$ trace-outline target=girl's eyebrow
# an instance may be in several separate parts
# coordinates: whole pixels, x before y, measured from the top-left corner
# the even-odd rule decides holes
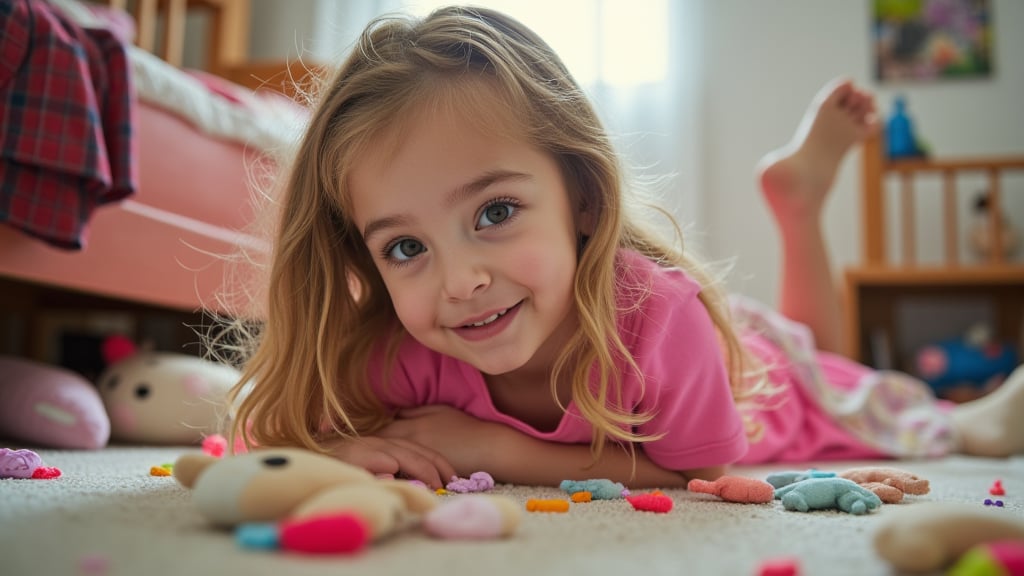
[[[513,181],[531,180],[532,176],[526,173],[506,170],[492,170],[484,173],[471,181],[456,188],[445,198],[444,205],[449,208],[497,183]],[[408,224],[412,220],[408,215],[395,215],[372,220],[365,225],[363,231],[363,241],[368,241],[371,236],[383,230]]]

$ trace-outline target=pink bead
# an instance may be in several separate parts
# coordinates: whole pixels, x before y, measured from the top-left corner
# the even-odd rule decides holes
[[[757,572],[758,576],[797,576],[800,574],[799,563],[796,558],[788,557],[783,557],[764,561],[760,566]]]

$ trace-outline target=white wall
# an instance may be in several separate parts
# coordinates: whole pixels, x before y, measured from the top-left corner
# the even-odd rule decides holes
[[[1000,153],[1024,153],[1024,59],[1024,3],[1017,0],[992,0],[995,26],[994,73],[992,79],[879,86],[874,80],[870,35],[870,1],[828,0],[717,0],[703,3],[704,44],[704,170],[706,251],[711,257],[737,259],[730,281],[732,288],[771,303],[776,300],[780,253],[771,219],[759,198],[752,170],[761,155],[789,139],[811,96],[828,79],[845,74],[877,92],[880,108],[887,114],[894,93],[906,94],[919,134],[929,143],[937,156]],[[842,167],[825,220],[827,239],[837,267],[860,260],[859,207],[859,152],[849,157]],[[1024,228],[1024,189],[1018,180],[1006,196],[1011,219]],[[923,206],[921,215],[934,214]]]
[[[995,25],[995,73],[991,79],[880,87],[873,79],[870,0],[673,0],[673,18],[683,19],[671,47],[695,52],[679,60],[692,84],[673,88],[686,112],[676,142],[688,158],[680,161],[679,198],[670,203],[681,211],[680,220],[693,231],[689,241],[714,260],[735,260],[730,287],[772,304],[776,297],[780,257],[775,230],[755,186],[753,167],[764,153],[787,142],[813,94],[829,79],[845,74],[877,92],[882,113],[888,112],[893,94],[906,94],[920,134],[938,155],[1024,153],[1024,39],[1024,0],[992,0]],[[332,60],[338,57],[315,40],[327,36],[351,38],[373,14],[398,7],[398,0],[367,0],[363,2],[253,0],[252,56],[256,58],[295,57],[302,52],[316,59]],[[854,153],[842,166],[826,216],[827,239],[837,269],[859,260],[859,153]],[[1024,181],[1016,180],[1008,184],[1004,201],[1017,226],[1024,228]],[[918,226],[924,261],[937,254],[940,245],[927,225]],[[938,209],[921,199],[919,216],[924,223],[938,217]],[[962,194],[965,208],[970,198]]]

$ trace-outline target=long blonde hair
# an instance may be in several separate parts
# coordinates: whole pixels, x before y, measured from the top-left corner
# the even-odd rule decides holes
[[[514,115],[526,141],[557,159],[575,207],[593,217],[593,227],[578,260],[573,293],[580,326],[552,369],[552,389],[562,376],[570,378],[573,400],[593,427],[592,452],[598,458],[608,438],[629,444],[653,439],[635,434],[634,428],[652,416],[634,413],[619,403],[622,368],[638,369],[616,331],[616,251],[628,247],[663,265],[683,268],[704,287],[699,296],[717,327],[727,357],[734,398],[743,403],[758,391],[745,377],[747,358],[731,326],[725,296],[706,269],[685,253],[676,238],[660,238],[633,208],[640,201],[624,192],[618,156],[586,96],[550,47],[527,27],[504,15],[487,9],[450,7],[435,11],[426,18],[384,17],[371,22],[340,69],[326,81],[282,190],[261,327],[241,382],[255,382],[250,392],[241,383],[232,391],[232,401],[240,400],[234,421],[252,426],[244,436],[261,445],[296,445],[319,450],[325,428],[334,436],[348,437],[373,433],[391,420],[369,386],[368,361],[379,342],[389,341],[390,360],[403,334],[384,284],[351,216],[346,180],[360,154],[418,103],[442,93],[452,96],[471,89],[465,83],[483,80]],[[597,371],[599,386],[590,386],[591,371]],[[680,229],[666,212],[678,238]]]

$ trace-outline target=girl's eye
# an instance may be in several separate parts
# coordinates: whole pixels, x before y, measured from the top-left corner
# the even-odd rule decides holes
[[[398,241],[391,245],[387,248],[385,256],[391,259],[401,262],[410,260],[419,254],[425,251],[424,245],[420,242],[414,239],[406,238]]]
[[[506,221],[511,217],[516,209],[514,205],[508,202],[495,202],[485,207],[482,212],[477,222],[478,229],[496,225]]]

